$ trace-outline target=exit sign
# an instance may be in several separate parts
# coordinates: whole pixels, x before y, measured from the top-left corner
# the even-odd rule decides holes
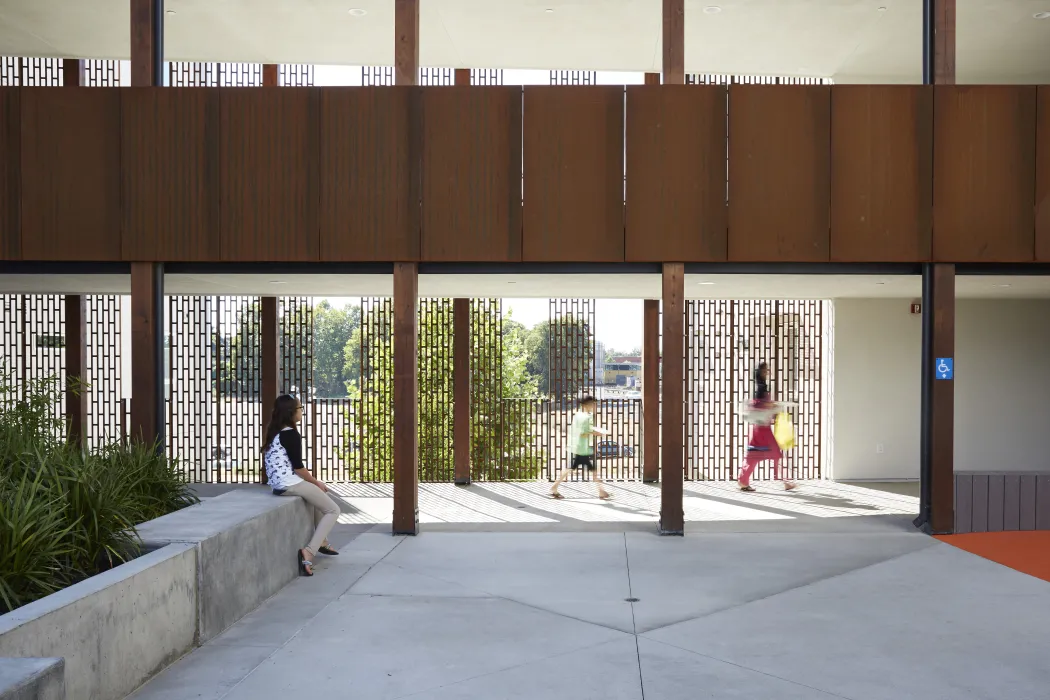
[[[911,314],[921,314],[921,303],[911,303]]]

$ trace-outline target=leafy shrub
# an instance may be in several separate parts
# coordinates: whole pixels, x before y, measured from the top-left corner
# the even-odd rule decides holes
[[[8,377],[0,377],[0,575],[0,612],[11,610],[127,560],[137,555],[139,541],[134,526],[199,501],[183,480],[176,463],[150,447],[139,444],[110,444],[90,453],[65,442],[63,420],[55,415],[59,389],[57,379],[39,381],[27,386],[17,400]]]

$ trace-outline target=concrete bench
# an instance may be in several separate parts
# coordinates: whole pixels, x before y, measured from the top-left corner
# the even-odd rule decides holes
[[[119,700],[198,645],[215,637],[298,576],[296,553],[312,533],[312,516],[303,499],[274,497],[265,487],[234,491],[141,525],[138,529],[146,552],[139,558],[0,616],[0,657],[18,657],[0,660],[0,690],[10,675],[11,696],[0,693],[1,700],[62,697]],[[66,695],[54,695],[52,676],[64,677]],[[41,659],[65,663],[57,668],[40,666]],[[29,685],[24,674],[41,680]]]
[[[64,660],[59,658],[22,658],[16,659],[0,658],[0,700],[65,700],[64,671]]]
[[[265,601],[298,576],[296,551],[306,543],[312,533],[313,521],[308,507],[301,498],[274,496],[266,486],[227,493],[149,522],[138,529],[146,549],[156,549],[172,543],[189,543],[196,547],[199,572],[199,643],[207,642]]]

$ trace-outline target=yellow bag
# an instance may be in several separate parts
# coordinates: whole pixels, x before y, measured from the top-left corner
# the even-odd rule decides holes
[[[779,413],[775,419],[773,430],[774,437],[782,450],[788,450],[796,447],[796,434],[790,416],[786,413]]]

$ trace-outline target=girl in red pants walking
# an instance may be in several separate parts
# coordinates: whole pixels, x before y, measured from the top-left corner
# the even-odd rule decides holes
[[[773,432],[772,426],[777,414],[784,410],[785,404],[771,401],[768,385],[769,368],[767,363],[762,362],[755,371],[755,390],[746,415],[747,420],[752,424],[751,435],[748,446],[745,466],[738,480],[741,491],[754,492],[754,488],[750,486],[750,479],[755,469],[761,461],[772,460],[774,479],[779,479],[779,470],[782,452]],[[785,478],[784,483],[785,490],[793,490],[798,485]]]

